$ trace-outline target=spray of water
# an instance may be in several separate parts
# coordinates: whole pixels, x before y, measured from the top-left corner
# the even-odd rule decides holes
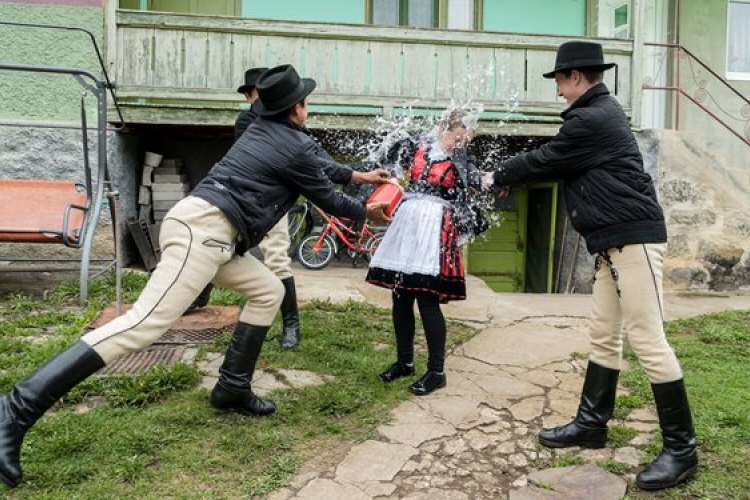
[[[464,114],[463,123],[471,133],[481,132],[480,121],[485,110],[484,102],[491,102],[496,108],[498,103],[503,111],[497,124],[499,128],[505,127],[517,112],[519,90],[514,85],[506,71],[510,54],[506,51],[498,51],[496,59],[486,66],[467,72],[463,81],[456,81],[449,84],[451,102],[441,114],[425,115],[414,110],[421,104],[417,100],[405,104],[390,116],[381,116],[374,121],[372,138],[359,150],[371,161],[380,163],[400,140],[424,140],[434,133],[440,119],[460,109]],[[462,217],[473,217],[477,212],[481,214],[490,228],[500,226],[504,219],[502,212],[495,209],[495,195],[472,190],[470,197],[464,201],[477,210],[461,211]],[[507,147],[500,138],[491,142],[492,146],[478,158],[468,157],[481,173],[494,170],[500,161],[507,156]],[[389,163],[382,166],[389,170],[392,176],[404,180],[403,157],[389,158]],[[477,237],[471,233],[462,235],[461,243],[471,242]],[[457,221],[460,223],[473,223],[477,221]],[[403,150],[395,149],[402,155]]]

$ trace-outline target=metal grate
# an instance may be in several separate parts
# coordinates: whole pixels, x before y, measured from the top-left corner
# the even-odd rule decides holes
[[[155,348],[148,348],[141,351],[131,353],[120,358],[100,371],[98,375],[106,377],[109,376],[135,374],[148,370],[158,365],[163,364],[170,365],[175,364],[181,360],[186,349],[185,347],[159,347]]]
[[[192,313],[181,316],[170,329],[155,342],[156,345],[191,344],[209,344],[218,339],[231,337],[239,319],[240,310],[235,306],[208,306]],[[97,328],[114,319],[116,315],[114,308],[106,308],[87,328],[90,330]],[[125,312],[132,306],[126,305],[122,308]]]
[[[234,330],[235,325],[230,325],[220,328],[209,328],[198,330],[176,329],[171,329],[155,342],[155,344],[209,344],[220,338],[229,338]]]

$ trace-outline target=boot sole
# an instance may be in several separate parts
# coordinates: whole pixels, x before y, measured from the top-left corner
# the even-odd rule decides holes
[[[7,486],[11,488],[13,488],[17,487],[20,482],[20,479],[15,481],[13,481],[9,480],[7,476],[1,472],[0,473],[0,480]]]
[[[670,488],[689,480],[693,478],[697,473],[698,467],[697,465],[687,470],[687,471],[682,474],[674,481],[669,483],[653,484],[643,484],[636,482],[637,486],[641,489],[645,491],[653,491],[665,489]]]
[[[595,442],[587,441],[583,442],[567,443],[563,443],[552,441],[539,437],[539,442],[543,445],[550,448],[560,448],[579,447],[589,449],[601,449],[606,447],[606,442]]]
[[[216,406],[211,403],[211,407],[217,411],[237,413],[246,416],[260,417],[269,416],[275,413],[276,409],[273,410],[267,413],[261,413],[253,412],[244,408],[228,407]]]

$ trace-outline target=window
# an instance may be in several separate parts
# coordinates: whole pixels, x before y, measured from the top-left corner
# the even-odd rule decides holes
[[[750,80],[750,0],[730,0],[728,12],[727,49],[727,78],[738,80]]]
[[[447,28],[452,29],[462,29],[471,30],[475,28],[475,19],[474,0],[448,0],[447,24]]]
[[[372,4],[371,19],[373,24],[400,26],[423,27],[438,27],[437,4],[437,0],[372,0]]]
[[[404,26],[427,28],[446,27],[452,29],[475,29],[475,5],[479,0],[370,0],[370,22],[377,25]]]
[[[614,37],[617,38],[626,39],[630,37],[629,29],[630,25],[629,20],[629,4],[618,6],[614,11]]]

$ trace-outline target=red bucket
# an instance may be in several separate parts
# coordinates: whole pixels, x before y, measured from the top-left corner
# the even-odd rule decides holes
[[[385,208],[384,212],[386,216],[391,217],[394,211],[402,199],[403,193],[401,186],[394,182],[386,182],[379,185],[370,197],[367,204],[385,202],[389,205]]]

